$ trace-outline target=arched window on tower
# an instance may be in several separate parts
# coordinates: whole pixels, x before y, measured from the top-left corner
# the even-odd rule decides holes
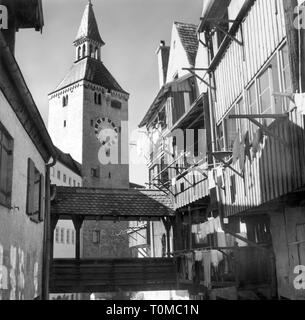
[[[89,50],[89,56],[92,57],[93,57],[93,53],[94,55],[93,51],[93,47],[91,44],[89,47],[90,52]]]
[[[95,91],[94,96],[94,103],[97,104],[97,93]]]
[[[63,95],[62,103],[63,107],[66,107],[68,104],[68,95],[64,96]]]
[[[101,105],[102,103],[101,98],[101,94],[98,94],[98,104]]]
[[[78,47],[78,60],[81,59],[81,47]]]
[[[85,43],[82,48],[82,56],[85,57],[86,52],[86,48]]]

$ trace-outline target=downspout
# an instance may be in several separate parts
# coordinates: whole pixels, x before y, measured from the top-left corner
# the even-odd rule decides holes
[[[44,232],[43,255],[42,281],[42,300],[49,300],[49,288],[51,253],[50,251],[52,238],[51,231],[51,205],[50,182],[50,168],[54,167],[57,161],[56,157],[52,157],[52,163],[46,165],[45,193],[45,211]]]

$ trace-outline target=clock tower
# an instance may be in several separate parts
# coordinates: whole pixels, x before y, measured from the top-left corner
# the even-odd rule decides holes
[[[85,9],[76,38],[73,44],[75,48],[75,61],[67,74],[53,92],[49,94],[49,131],[54,144],[65,153],[70,153],[73,158],[82,164],[83,187],[109,188],[124,189],[129,188],[128,141],[128,103],[129,95],[118,83],[103,63],[101,50],[105,43],[101,38],[91,2],[90,0]]]

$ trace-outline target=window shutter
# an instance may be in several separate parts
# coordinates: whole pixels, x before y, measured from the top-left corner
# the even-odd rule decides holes
[[[28,161],[28,175],[27,194],[27,213],[28,215],[32,215],[34,212],[34,196],[35,178],[35,165],[33,161],[29,158]]]
[[[43,175],[41,173],[40,178],[40,203],[39,210],[40,208],[39,217],[39,221],[44,221],[45,209],[45,180]]]

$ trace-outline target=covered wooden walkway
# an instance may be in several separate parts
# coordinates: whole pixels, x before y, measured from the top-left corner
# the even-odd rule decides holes
[[[49,275],[49,293],[81,293],[127,291],[150,291],[173,290],[177,289],[177,273],[174,258],[132,258],[100,259],[81,259],[81,228],[85,220],[112,221],[154,221],[163,220],[168,234],[168,246],[169,244],[169,232],[174,222],[175,214],[171,200],[166,194],[155,190],[139,190],[131,189],[125,190],[63,187],[57,187],[51,204],[50,243],[50,249],[51,259]],[[53,236],[58,220],[73,220],[76,233],[76,246],[75,259],[53,259]]]

